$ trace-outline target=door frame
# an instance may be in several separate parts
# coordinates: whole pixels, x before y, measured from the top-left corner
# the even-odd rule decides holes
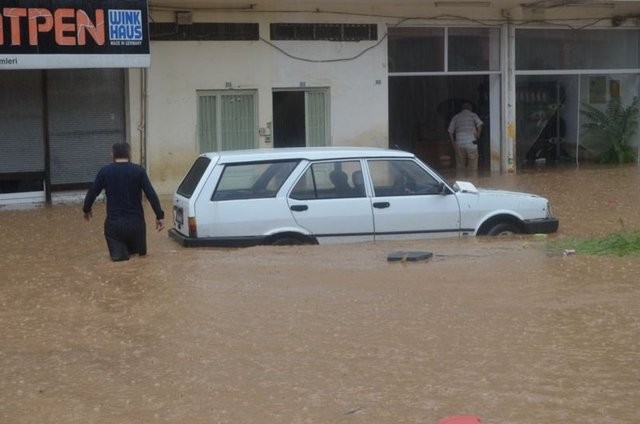
[[[308,137],[308,98],[307,93],[314,92],[321,92],[325,94],[325,99],[326,99],[324,111],[325,117],[325,141],[324,145],[327,146],[331,145],[331,128],[330,87],[281,87],[277,88],[272,88],[272,93],[277,92],[305,92],[305,112],[304,110],[305,118],[305,146],[309,148]],[[272,123],[276,117],[273,114],[273,99],[272,101]],[[274,128],[272,136],[274,141],[276,136]]]

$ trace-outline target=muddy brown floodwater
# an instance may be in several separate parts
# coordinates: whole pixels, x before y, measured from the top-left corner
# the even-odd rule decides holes
[[[397,242],[346,245],[228,249],[188,249],[177,246],[165,233],[149,232],[149,256],[122,263],[110,262],[101,231],[105,204],[96,205],[93,222],[84,223],[79,204],[16,211],[0,210],[0,423],[431,423],[450,415],[477,415],[486,423],[637,423],[640,416],[640,257],[563,256],[547,249],[549,240],[640,228],[640,171],[635,167],[618,168],[541,170],[517,175],[479,177],[472,180],[482,186],[535,192],[549,197],[562,225],[558,234],[542,240],[533,237]],[[436,255],[425,263],[387,263],[386,254],[398,250],[429,250]],[[170,211],[170,198],[164,198],[165,210]]]

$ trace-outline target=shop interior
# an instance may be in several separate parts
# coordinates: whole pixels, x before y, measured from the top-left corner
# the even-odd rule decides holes
[[[448,139],[447,128],[452,117],[461,110],[462,103],[467,102],[471,103],[474,111],[484,123],[482,133],[478,144],[479,154],[479,170],[490,170],[490,148],[489,143],[491,130],[490,113],[490,100],[489,75],[466,75],[464,76],[395,76],[389,78],[389,147],[411,151],[432,167],[444,173],[455,168],[453,149]]]
[[[575,162],[576,141],[578,137],[576,102],[571,100],[577,98],[577,76],[566,76],[528,76],[518,77],[516,91],[516,160],[519,168],[531,166],[551,165]]]
[[[538,75],[518,76],[516,82],[516,123],[517,127],[516,152],[519,167],[550,166],[566,164],[575,165],[581,162],[597,162],[603,150],[602,140],[598,140],[585,128],[586,118],[582,112],[586,104],[606,113],[611,98],[619,98],[623,107],[628,106],[637,95],[640,88],[638,74],[584,74],[582,75]],[[639,134],[637,130],[632,144],[637,147]]]

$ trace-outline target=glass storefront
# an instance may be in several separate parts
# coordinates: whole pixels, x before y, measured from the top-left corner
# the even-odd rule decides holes
[[[582,161],[598,161],[607,149],[607,142],[584,127],[588,117],[581,111],[590,106],[606,114],[610,101],[619,100],[623,107],[627,107],[640,92],[639,30],[589,30],[581,31],[559,30],[523,30],[516,30],[516,158],[519,167],[533,164],[568,163],[578,164]],[[638,128],[629,144],[637,149],[640,139],[640,132]]]
[[[492,152],[499,149],[500,94],[500,28],[448,27],[444,28],[422,27],[391,27],[389,31],[388,61],[389,67],[389,147],[411,151],[428,163],[443,172],[454,167],[453,150],[448,138],[447,127],[452,117],[461,110],[462,104],[468,102],[484,122],[482,134],[478,143],[480,169],[488,170],[500,164],[491,164]]]
[[[584,30],[580,31],[564,29],[516,29],[516,70],[546,70],[633,69],[640,68],[639,38],[640,34],[638,30],[618,29],[620,30],[602,29]]]
[[[632,102],[634,98],[640,95],[640,74],[636,73],[631,74],[588,74],[580,76],[580,91],[579,104],[592,106],[606,114],[611,99],[618,99],[623,107],[628,107]],[[579,149],[581,156],[588,160],[598,160],[607,149],[607,140],[595,136],[593,132],[583,127],[588,118],[581,113],[579,131]],[[635,133],[629,143],[636,151],[640,144],[640,129],[636,124]]]
[[[541,76],[519,76],[516,80],[516,116],[517,139],[516,153],[518,166],[542,162],[546,163],[558,161],[574,161],[574,146],[578,139],[577,116],[578,80],[577,76],[565,75],[543,75]]]
[[[390,73],[397,72],[419,72],[444,71],[444,28],[403,27],[401,28],[389,28],[388,53],[388,67]]]
[[[473,71],[499,71],[500,63],[499,41],[500,33],[499,28],[473,28],[459,27],[443,28],[421,27],[399,27],[389,29],[389,45],[388,50],[389,72],[414,72]]]
[[[448,28],[448,71],[499,71],[500,63],[499,41],[500,33],[497,28]]]

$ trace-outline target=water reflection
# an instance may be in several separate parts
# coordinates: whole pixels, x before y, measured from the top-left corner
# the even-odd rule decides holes
[[[636,420],[640,378],[639,367],[640,313],[639,262],[636,257],[561,256],[547,250],[546,241],[527,237],[280,248],[260,247],[240,250],[180,248],[163,233],[149,232],[149,256],[122,263],[110,262],[99,224],[104,217],[104,204],[96,205],[93,223],[83,221],[79,205],[64,205],[19,211],[0,211],[0,227],[4,236],[0,249],[0,422],[220,422],[224,423],[433,422],[446,415],[473,414],[490,423],[594,422],[627,423]],[[550,238],[574,237],[640,227],[639,170],[633,167],[582,169],[536,169],[521,174],[470,178],[480,186],[534,192],[548,197],[561,223],[560,233]],[[386,254],[399,249],[434,251],[435,257],[427,263],[387,263]]]

